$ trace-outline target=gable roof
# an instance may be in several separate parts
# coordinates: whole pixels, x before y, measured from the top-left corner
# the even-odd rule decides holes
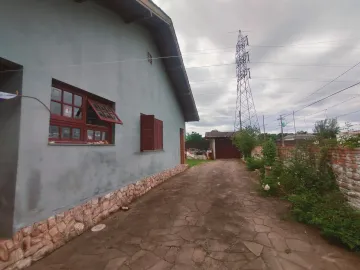
[[[149,30],[153,37],[159,51],[167,73],[174,89],[176,97],[180,105],[186,122],[199,121],[199,116],[185,68],[175,31],[171,18],[155,4],[150,0],[97,0],[98,3],[106,7],[120,15],[126,23],[139,23]]]
[[[233,136],[235,132],[222,132],[215,130],[210,131],[212,132],[206,132],[205,134],[205,138],[229,138]]]

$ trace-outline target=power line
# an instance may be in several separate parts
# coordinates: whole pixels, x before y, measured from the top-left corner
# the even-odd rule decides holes
[[[280,77],[276,78],[266,77],[251,77],[251,79],[262,80],[293,80],[307,82],[330,82],[326,80],[318,80],[312,79],[298,78],[292,77],[294,78],[288,77]],[[190,83],[201,83],[214,82],[228,80],[234,80],[238,78],[234,77],[224,77],[222,78],[216,78],[212,80],[204,80],[194,81],[190,81]],[[354,81],[335,81],[338,83],[352,83],[356,81]]]
[[[327,108],[317,112],[310,114],[309,114],[304,117],[306,117],[310,116],[315,115],[322,112],[335,107],[350,101],[354,99],[359,97],[359,95],[355,96],[354,96],[341,102],[331,106]],[[297,116],[299,117],[303,117],[305,116]]]
[[[220,53],[221,52],[232,52],[233,54],[233,47],[223,47],[225,48],[205,49],[197,50],[190,52],[186,52],[180,55],[166,56],[155,57],[151,59],[153,60],[159,60],[164,59],[179,58],[196,55]],[[77,64],[58,66],[53,66],[53,68],[60,67],[72,67],[90,65],[114,64],[118,63],[129,62],[144,61],[148,61],[148,58],[141,58],[137,59],[133,58],[135,59],[126,59],[113,61],[97,62],[91,62],[87,63]],[[276,47],[296,47],[301,48],[301,46],[297,45],[252,45],[249,47],[267,47],[271,48]],[[16,69],[18,70],[13,70],[1,71],[1,73],[6,72],[13,72],[20,71],[23,69]],[[43,69],[44,69],[49,67],[43,67]],[[304,48],[308,48],[310,46],[308,46]],[[315,48],[317,47],[319,46],[315,46]]]
[[[359,112],[360,112],[360,110],[356,110],[358,111],[354,111],[349,113],[343,114],[332,118],[338,118],[352,114]]]
[[[353,66],[332,80],[321,87],[303,99],[301,101],[311,96],[324,88],[329,85],[333,82],[336,81],[336,80],[344,75],[359,65],[360,65],[360,62],[359,62]]]
[[[346,65],[334,64],[335,65],[328,64],[330,65],[322,64],[299,64],[293,63],[295,64],[290,63],[272,62],[252,61],[252,62],[248,64],[269,64],[285,66],[289,66],[308,67],[348,67],[351,65]],[[213,67],[228,66],[236,65],[236,63],[223,63],[221,64],[216,64],[199,66],[195,66],[185,67],[186,69],[201,68]],[[180,67],[174,67],[176,68],[171,68],[171,70],[173,69],[182,68]]]
[[[295,111],[295,113],[296,113],[304,109],[309,107],[322,101],[327,99],[340,93],[356,86],[360,84],[360,82],[358,82],[352,85],[342,89],[332,94],[318,100],[309,104],[304,107],[300,109]],[[290,113],[282,116],[285,117],[293,113]]]

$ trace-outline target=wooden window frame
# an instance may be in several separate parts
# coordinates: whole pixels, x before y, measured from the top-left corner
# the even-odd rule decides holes
[[[115,123],[122,124],[122,122],[113,109],[114,106],[115,102],[108,101],[82,90],[57,80],[53,79],[52,84],[52,92],[54,88],[61,91],[61,101],[55,100],[51,97],[51,102],[55,102],[61,104],[61,110],[59,115],[51,113],[49,129],[49,136],[50,134],[50,126],[55,126],[59,128],[58,138],[48,138],[49,143],[68,144],[113,144],[113,132]],[[98,118],[104,121],[104,126],[89,124],[87,122],[87,108],[91,101],[104,105],[108,107],[112,108],[112,112],[116,117],[118,121],[110,121]],[[99,131],[101,132],[101,140],[95,140],[95,131],[93,134],[93,139],[89,139],[87,135],[88,130]],[[72,106],[72,117],[67,117],[62,115],[64,106],[62,105]],[[72,94],[72,104],[64,102],[64,92],[68,92]],[[62,128],[70,128],[70,138],[62,138]],[[82,119],[74,119],[74,108],[79,108],[81,111]],[[72,139],[74,128],[80,129],[80,139]],[[82,97],[82,102],[81,106],[75,105],[75,95]],[[106,140],[102,140],[103,132],[106,132],[107,137]],[[98,116],[98,112],[94,109],[94,110]]]
[[[163,121],[160,120],[155,118],[154,115],[149,115],[141,114],[140,117],[140,150],[141,152],[150,151],[158,151],[163,150]]]

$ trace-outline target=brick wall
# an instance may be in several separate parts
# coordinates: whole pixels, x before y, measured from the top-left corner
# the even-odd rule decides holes
[[[348,199],[350,204],[355,207],[360,209],[360,148],[352,150],[348,149],[337,149],[332,151],[332,165],[334,173],[336,174],[338,183],[341,190],[346,196]]]
[[[251,155],[253,157],[263,157],[262,151],[263,147],[261,146],[257,146],[252,150]]]
[[[360,209],[360,148],[356,149],[352,149],[336,148],[338,149],[333,149],[330,153],[332,167],[336,177],[340,190],[344,193],[348,200],[351,205],[359,209]],[[278,147],[278,156],[283,159],[290,158],[295,147],[287,146],[283,147]],[[319,149],[314,148],[313,151],[319,153]]]

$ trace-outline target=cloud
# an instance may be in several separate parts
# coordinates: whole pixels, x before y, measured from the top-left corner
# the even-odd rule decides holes
[[[192,89],[201,119],[199,123],[189,123],[186,131],[196,131],[203,134],[211,129],[233,130],[236,99],[236,66],[230,64],[235,62],[235,48],[237,37],[237,31],[240,27],[249,38],[250,64],[252,78],[250,84],[260,123],[262,125],[262,116],[265,115],[266,130],[270,132],[279,132],[280,128],[277,119],[280,114],[288,114],[297,111],[295,119],[297,128],[311,131],[315,121],[328,117],[333,117],[355,111],[360,106],[360,98],[354,98],[338,106],[333,106],[353,97],[360,96],[360,87],[356,87],[299,111],[308,104],[335,92],[360,80],[357,75],[360,70],[360,65],[343,76],[336,82],[332,83],[311,95],[314,92],[349,68],[360,60],[360,35],[358,31],[360,2],[356,0],[339,1],[335,0],[302,1],[282,0],[271,1],[265,0],[250,1],[236,0],[186,0],[176,1],[154,0],[172,18],[179,40]],[[339,117],[339,122],[343,125],[347,120],[359,125],[360,112]],[[294,130],[292,115],[285,117],[289,123],[285,130]],[[196,68],[207,65],[219,65],[210,67]]]

